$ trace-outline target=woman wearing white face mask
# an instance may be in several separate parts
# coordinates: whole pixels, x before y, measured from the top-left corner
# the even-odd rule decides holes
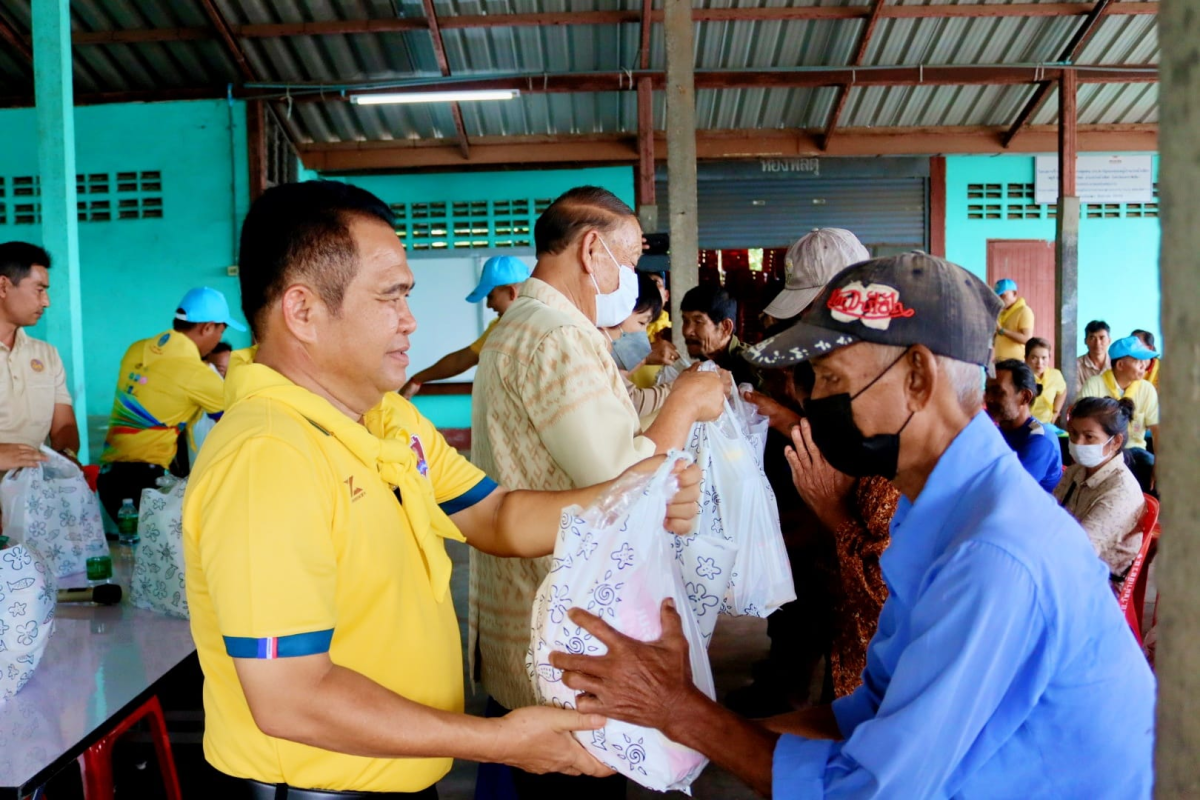
[[[1089,397],[1079,400],[1071,410],[1068,425],[1069,449],[1075,464],[1067,468],[1053,495],[1065,509],[1074,516],[1087,533],[1100,558],[1108,564],[1114,582],[1121,581],[1139,550],[1142,537],[1138,525],[1144,506],[1144,498],[1140,486],[1124,460],[1123,450],[1134,411],[1133,400]]]

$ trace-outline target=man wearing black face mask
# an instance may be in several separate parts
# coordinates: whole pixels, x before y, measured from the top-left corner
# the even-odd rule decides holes
[[[991,363],[991,335],[1000,302],[980,279],[941,259],[914,253],[860,263],[840,272],[792,328],[752,349],[749,357],[766,367],[811,360],[816,373],[812,396],[805,404],[814,445],[835,468],[854,476],[888,476],[903,495],[891,524],[891,543],[879,562],[890,593],[868,651],[863,686],[832,704],[751,724],[715,704],[691,685],[679,616],[668,604],[662,611],[663,636],[653,643],[635,642],[578,608],[568,613],[608,647],[601,658],[554,653],[550,661],[581,694],[577,709],[655,728],[710,757],[764,794],[787,798],[858,797],[1149,797],[1152,783],[1154,679],[1107,586],[1108,568],[1096,558],[1082,529],[1033,481],[982,409],[982,366]],[[1030,535],[1028,519],[1039,520],[1037,535]]]

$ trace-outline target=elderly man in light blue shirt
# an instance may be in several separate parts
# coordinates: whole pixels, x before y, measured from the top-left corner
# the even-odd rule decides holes
[[[838,275],[791,329],[757,346],[748,357],[770,367],[811,360],[817,379],[792,456],[794,469],[836,469],[851,475],[889,476],[904,495],[892,523],[892,541],[880,564],[890,593],[868,651],[862,687],[833,704],[756,723],[740,719],[698,692],[690,682],[679,617],[671,607],[663,610],[664,636],[651,644],[633,641],[577,608],[570,615],[608,644],[602,658],[555,654],[553,660],[581,695],[577,708],[661,729],[777,798],[1150,798],[1155,681],[1107,585],[1108,574],[1081,528],[1037,485],[981,409],[981,366],[989,363],[996,298],[980,280],[954,265],[921,253],[859,263]]]

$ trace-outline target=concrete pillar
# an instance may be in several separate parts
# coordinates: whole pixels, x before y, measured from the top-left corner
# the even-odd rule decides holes
[[[42,242],[54,262],[50,272],[52,306],[47,321],[48,339],[58,348],[64,362],[80,433],[80,457],[85,460],[89,454],[83,342],[75,153],[71,27],[68,0],[33,0],[32,22],[42,230]]]
[[[667,97],[666,116],[670,257],[672,315],[676,322],[672,329],[675,345],[683,352],[680,304],[686,292],[698,284],[698,236],[695,102],[693,41],[694,35],[691,0],[664,0],[665,24]]]
[[[1161,598],[1156,666],[1159,682],[1155,795],[1159,798],[1200,798],[1200,582],[1197,578],[1200,565],[1200,418],[1196,413],[1200,403],[1200,282],[1196,278],[1196,255],[1200,250],[1200,67],[1200,15],[1190,0],[1163,0],[1159,20],[1162,56],[1160,93],[1160,184],[1162,216],[1161,280],[1164,363],[1170,365],[1160,383],[1161,441],[1156,440],[1158,485],[1162,496],[1162,542],[1154,564]]]
[[[1056,302],[1055,327],[1058,339],[1055,360],[1064,377],[1067,387],[1068,404],[1073,402],[1076,382],[1076,354],[1078,327],[1078,244],[1080,207],[1076,186],[1077,146],[1077,76],[1074,69],[1065,69],[1059,87],[1059,196],[1057,212],[1056,257]]]

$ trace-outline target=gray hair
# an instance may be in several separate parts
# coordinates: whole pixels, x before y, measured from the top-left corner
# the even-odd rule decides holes
[[[970,416],[979,411],[983,403],[983,369],[981,365],[962,361],[935,354],[934,359],[941,377],[945,379],[952,388],[962,410]],[[899,359],[907,348],[893,345],[875,345],[880,355],[880,363],[891,363]]]

